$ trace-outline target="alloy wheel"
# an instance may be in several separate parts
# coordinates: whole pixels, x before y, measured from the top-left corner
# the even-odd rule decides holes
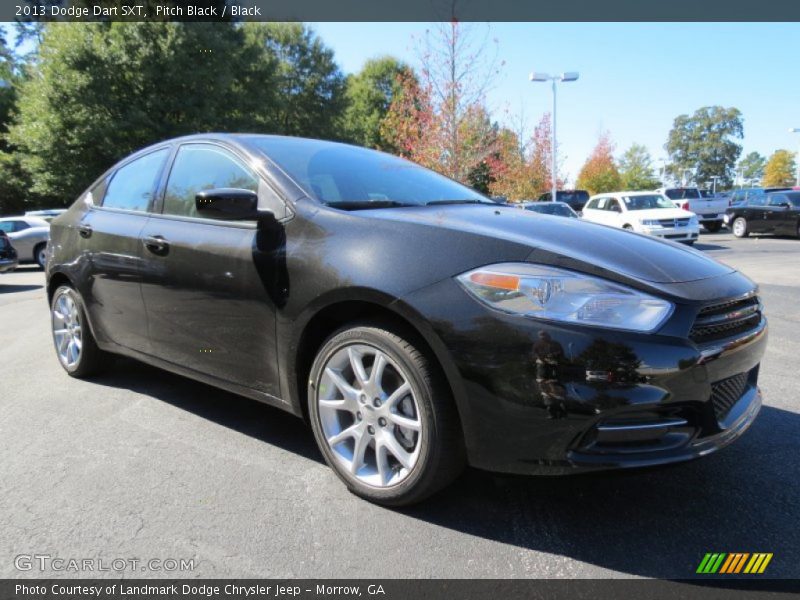
[[[367,485],[379,488],[391,487],[401,482],[412,472],[419,458],[422,438],[422,424],[418,402],[408,376],[399,365],[380,349],[364,344],[350,344],[333,353],[324,365],[316,394],[316,399],[323,436],[333,456],[350,476]]]
[[[76,366],[80,360],[83,343],[82,327],[80,311],[74,293],[68,289],[62,289],[58,294],[53,303],[51,318],[53,336],[56,350],[59,359],[66,368],[70,369]]]
[[[743,218],[737,218],[733,224],[733,232],[737,237],[741,237],[744,235],[746,228],[746,224]]]

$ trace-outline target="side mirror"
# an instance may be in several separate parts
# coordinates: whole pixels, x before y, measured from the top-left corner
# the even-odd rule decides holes
[[[791,207],[791,203],[787,202],[783,202],[779,205],[782,207],[786,209],[790,209]]]
[[[256,192],[250,190],[233,188],[217,188],[219,189],[204,190],[197,193],[195,197],[195,206],[199,216],[223,220],[255,220],[265,215],[267,211],[258,211],[258,196]]]

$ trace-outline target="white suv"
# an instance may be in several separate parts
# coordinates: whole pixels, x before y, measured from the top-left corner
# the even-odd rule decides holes
[[[653,192],[615,192],[593,196],[585,205],[583,211],[583,218],[588,221],[635,231],[641,233],[685,243],[691,245],[697,240],[699,233],[699,223],[695,214],[676,207],[666,196]]]

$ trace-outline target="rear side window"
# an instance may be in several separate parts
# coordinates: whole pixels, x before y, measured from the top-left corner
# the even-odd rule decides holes
[[[130,162],[116,171],[109,184],[101,206],[139,211],[146,211],[153,197],[157,180],[169,152],[168,147],[151,153]]]
[[[188,216],[196,216],[195,195],[202,190],[225,188],[237,188],[258,192],[259,185],[257,176],[228,151],[215,145],[207,144],[189,144],[181,147],[176,156],[168,181],[163,210],[164,214]]]

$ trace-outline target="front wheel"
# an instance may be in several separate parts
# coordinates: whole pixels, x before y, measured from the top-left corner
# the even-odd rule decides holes
[[[105,363],[106,355],[97,345],[87,321],[86,315],[78,292],[72,286],[64,285],[58,288],[54,294],[51,304],[51,323],[54,345],[60,363],[70,376],[78,378],[86,377],[99,371]]]
[[[311,368],[308,391],[309,413],[316,440],[326,461],[352,492],[372,502],[389,506],[400,506],[417,502],[446,486],[462,471],[465,461],[459,421],[451,395],[434,366],[419,349],[405,338],[378,325],[363,324],[343,329],[331,336],[321,348]]]
[[[722,226],[722,221],[715,221],[711,222],[703,223],[703,226],[708,232],[713,233],[719,232]]]
[[[741,238],[747,237],[749,234],[747,220],[743,217],[737,217],[733,222],[732,227],[733,233],[736,237]]]

